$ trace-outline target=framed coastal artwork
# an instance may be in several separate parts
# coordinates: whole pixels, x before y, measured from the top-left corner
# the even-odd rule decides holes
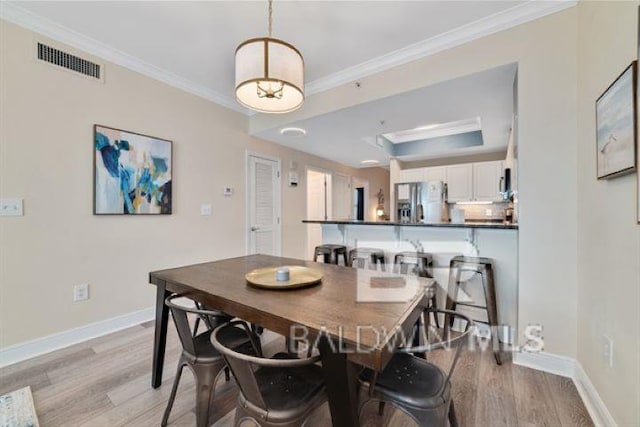
[[[94,215],[147,215],[172,213],[172,141],[99,125],[94,125]]]
[[[637,64],[634,60],[596,101],[597,145],[597,179],[608,179],[636,171],[636,82]]]

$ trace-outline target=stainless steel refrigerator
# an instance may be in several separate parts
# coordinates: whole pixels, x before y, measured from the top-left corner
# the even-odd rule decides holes
[[[395,184],[395,203],[397,215],[396,220],[403,223],[438,223],[445,222],[448,218],[446,210],[446,185],[441,181],[426,181],[422,182],[400,183]]]

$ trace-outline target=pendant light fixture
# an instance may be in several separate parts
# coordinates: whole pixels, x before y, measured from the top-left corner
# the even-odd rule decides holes
[[[235,90],[236,98],[240,104],[253,110],[266,113],[284,113],[296,110],[301,107],[304,101],[304,61],[301,53],[292,45],[284,41],[272,37],[272,0],[268,0],[268,37],[254,38],[245,41],[238,46],[235,53]]]

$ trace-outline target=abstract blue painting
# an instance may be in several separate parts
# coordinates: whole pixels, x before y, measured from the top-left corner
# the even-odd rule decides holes
[[[94,214],[172,214],[172,142],[166,140],[98,125],[94,125]]]

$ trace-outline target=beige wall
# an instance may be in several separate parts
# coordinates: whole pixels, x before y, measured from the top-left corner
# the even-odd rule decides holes
[[[0,348],[148,307],[153,303],[153,287],[147,284],[147,275],[150,270],[245,254],[245,152],[249,150],[279,157],[286,176],[290,160],[297,160],[299,172],[309,164],[370,180],[373,205],[378,187],[388,188],[388,172],[382,169],[357,170],[250,137],[247,117],[115,65],[107,63],[105,85],[33,60],[34,33],[0,20],[0,194],[4,197],[24,198],[25,217],[0,219]],[[92,125],[98,123],[174,140],[174,215],[159,217],[92,216]],[[298,256],[305,253],[305,180],[301,172],[301,185],[296,189],[282,185],[283,256]],[[91,283],[90,301],[72,304],[72,286],[81,283]],[[213,204],[213,216],[200,216],[201,203]],[[223,197],[222,190],[226,185],[236,189],[233,197]]]
[[[578,358],[618,424],[622,426],[638,425],[640,420],[640,225],[636,225],[636,174],[605,181],[596,180],[595,120],[594,115],[595,101],[616,77],[637,57],[638,2],[579,2],[579,56],[578,129],[579,145],[578,198],[580,214],[578,220]],[[614,364],[611,369],[602,358],[603,334],[614,339]]]
[[[577,165],[576,108],[577,88],[577,9],[573,8],[362,79],[359,90],[349,84],[309,97],[304,108],[292,114],[291,118],[298,120],[357,104],[424,87],[428,85],[514,62],[518,62],[518,168],[520,226],[519,233],[519,336],[528,324],[542,324],[544,329],[545,351],[575,358],[577,346]],[[283,117],[256,117],[251,120],[251,131],[258,131],[288,119]]]

